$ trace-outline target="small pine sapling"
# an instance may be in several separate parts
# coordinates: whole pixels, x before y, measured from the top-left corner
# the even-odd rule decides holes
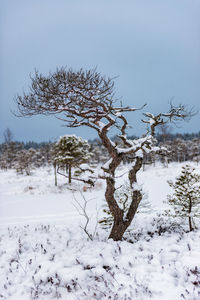
[[[176,178],[175,184],[174,182],[168,180],[168,184],[174,189],[174,195],[168,195],[168,199],[169,203],[173,206],[174,210],[176,216],[179,216],[184,218],[187,217],[189,224],[189,230],[192,231],[193,229],[192,222],[193,224],[193,217],[200,217],[200,175],[194,172],[196,170],[189,165],[187,165],[182,167],[182,170],[180,176]]]

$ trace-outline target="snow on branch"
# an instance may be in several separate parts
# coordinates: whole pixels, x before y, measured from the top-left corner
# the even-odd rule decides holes
[[[187,110],[185,106],[181,104],[177,106],[174,106],[171,102],[169,112],[167,113],[161,113],[156,115],[152,115],[154,114],[148,112],[143,114],[147,119],[148,120],[142,120],[142,122],[150,125],[151,131],[151,135],[155,136],[155,128],[156,126],[165,124],[169,122],[176,123],[177,121],[188,120],[193,116],[196,114],[193,109],[189,110]]]

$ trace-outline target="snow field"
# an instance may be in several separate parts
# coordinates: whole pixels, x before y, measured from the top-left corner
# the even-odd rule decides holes
[[[23,299],[70,299],[135,299],[174,300],[179,299],[196,300],[200,299],[200,231],[188,232],[188,223],[161,215],[167,207],[166,196],[171,191],[166,181],[179,175],[182,164],[171,164],[168,168],[164,168],[160,165],[148,168],[139,174],[139,184],[143,184],[143,189],[148,192],[148,200],[151,204],[151,211],[138,213],[135,218],[129,231],[125,236],[125,240],[118,242],[107,240],[108,232],[98,227],[94,241],[90,241],[79,225],[84,226],[85,219],[80,216],[75,207],[74,197],[71,191],[67,189],[64,178],[58,178],[59,187],[54,187],[53,170],[43,169],[35,170],[31,176],[16,175],[14,171],[0,172],[1,179],[0,184],[0,223],[1,227],[0,238],[0,298],[12,300]],[[93,232],[96,221],[96,213],[103,203],[104,183],[91,191],[84,192],[85,198],[90,200],[87,207],[88,214],[91,218],[88,230]],[[81,204],[83,200],[79,192],[75,193],[75,197]],[[125,172],[125,166],[121,172]],[[196,226],[200,224],[196,220]]]

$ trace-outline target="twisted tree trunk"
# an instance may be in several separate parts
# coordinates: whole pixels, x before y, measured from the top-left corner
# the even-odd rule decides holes
[[[139,204],[142,199],[142,195],[141,191],[135,188],[133,184],[137,182],[137,178],[136,176],[137,172],[141,169],[142,165],[142,158],[136,158],[136,163],[129,172],[129,180],[130,186],[133,190],[132,195],[132,200],[127,213],[125,216],[125,211],[119,207],[114,195],[115,191],[115,182],[114,177],[115,171],[120,162],[121,162],[122,158],[116,155],[113,159],[109,169],[110,172],[110,176],[106,178],[106,184],[107,184],[105,196],[110,210],[113,216],[114,220],[112,228],[110,233],[109,238],[111,238],[115,241],[121,240],[126,230],[130,225],[137,211]]]

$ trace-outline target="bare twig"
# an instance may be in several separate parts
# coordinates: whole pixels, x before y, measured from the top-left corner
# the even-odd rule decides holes
[[[77,206],[73,204],[77,211],[78,211],[79,215],[84,217],[86,221],[84,227],[82,226],[80,226],[86,234],[90,240],[94,240],[94,236],[95,237],[98,225],[98,215],[99,211],[97,211],[97,219],[93,233],[94,234],[89,233],[88,229],[88,225],[90,221],[90,218],[87,212],[87,206],[88,202],[92,200],[93,199],[87,200],[86,198],[81,190],[79,190],[79,192],[81,196],[84,201],[83,205],[80,204],[80,203],[75,196],[75,194],[73,190],[72,192],[73,196],[75,203],[76,201]]]

